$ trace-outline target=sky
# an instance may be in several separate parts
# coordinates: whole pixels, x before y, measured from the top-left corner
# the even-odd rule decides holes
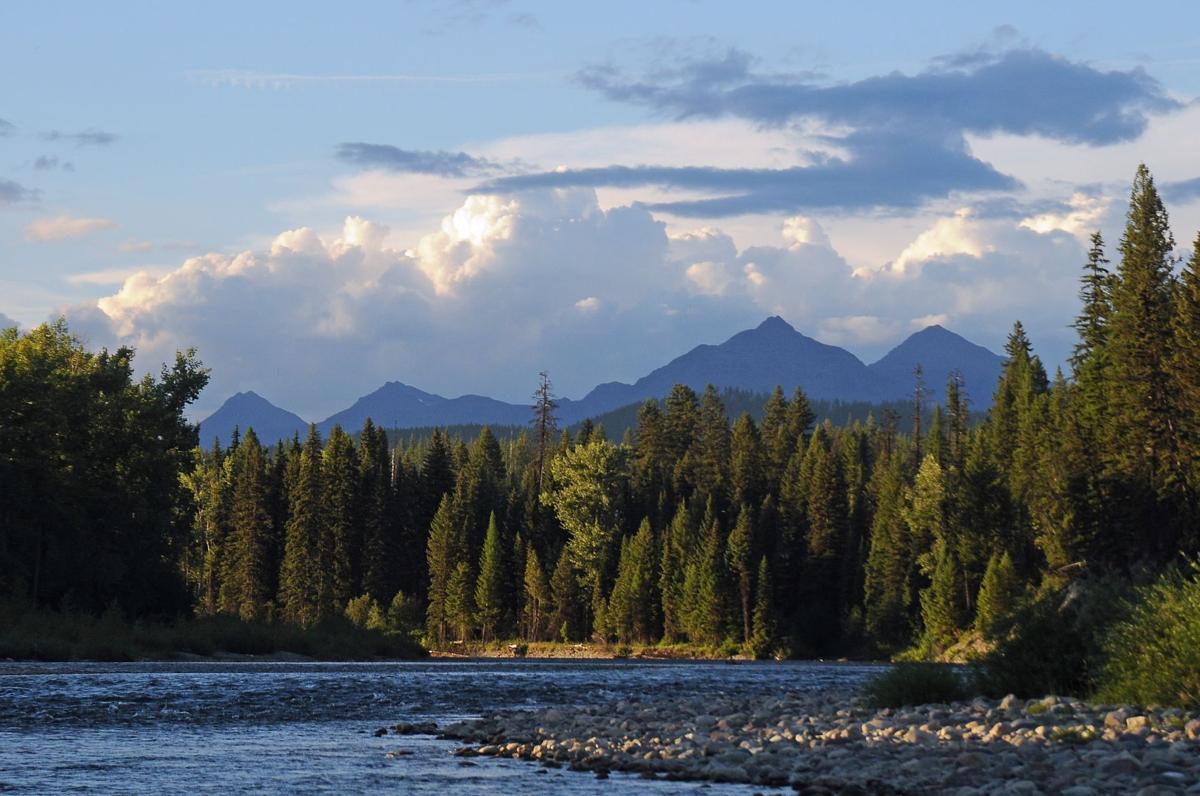
[[[153,373],[178,349],[194,346],[213,375],[194,411],[201,418],[234,392],[251,389],[310,420],[320,420],[391,379],[449,396],[473,392],[523,402],[545,368],[560,395],[578,398],[599,382],[633,380],[699,343],[716,343],[777,313],[802,332],[873,361],[914,331],[936,322],[996,351],[1017,318],[1052,367],[1069,356],[1080,269],[1092,231],[1102,231],[1114,260],[1133,171],[1145,161],[1162,189],[1182,255],[1200,230],[1200,7],[1193,2],[967,3],[656,2],[552,3],[410,0],[384,3],[45,3],[0,5],[0,323],[26,328],[61,315],[90,347],[134,345],[138,366]]]

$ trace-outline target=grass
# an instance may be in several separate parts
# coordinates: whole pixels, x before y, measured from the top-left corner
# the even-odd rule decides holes
[[[263,655],[288,653],[324,660],[355,660],[389,658],[418,658],[426,653],[408,637],[401,634],[359,628],[340,618],[309,629],[280,623],[248,622],[231,616],[211,617],[165,622],[129,622],[113,610],[100,617],[87,615],[5,606],[0,609],[0,658],[51,661],[78,660],[123,661],[154,659],[178,659],[189,655],[210,656],[225,654]]]
[[[920,704],[957,702],[970,698],[973,694],[968,678],[957,666],[933,663],[900,663],[869,680],[864,689],[864,695],[869,704],[878,708],[895,708]]]

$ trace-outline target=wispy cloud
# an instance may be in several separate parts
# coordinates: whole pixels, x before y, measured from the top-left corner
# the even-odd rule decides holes
[[[347,142],[339,145],[336,156],[344,162],[364,168],[378,168],[401,173],[428,174],[447,177],[477,177],[492,174],[502,170],[500,164],[464,152],[439,150],[435,151],[407,150],[390,145],[359,142]]]
[[[26,238],[34,242],[50,242],[78,238],[101,231],[112,229],[119,226],[111,219],[88,217],[75,217],[61,214],[61,216],[36,219],[26,227]]]
[[[186,73],[187,78],[207,85],[252,89],[284,89],[308,85],[333,84],[361,84],[479,83],[505,82],[546,78],[549,73],[491,73],[458,75],[448,74],[416,74],[404,73],[382,74],[308,74],[284,72],[265,72],[225,69],[221,70],[193,70]]]
[[[0,178],[0,206],[10,205],[25,201],[32,201],[36,200],[40,197],[40,193],[36,190],[27,188],[13,181]]]
[[[169,272],[170,268],[158,268],[137,267],[133,268],[115,268],[72,274],[67,276],[66,281],[72,285],[85,285],[108,286],[121,285],[130,277],[141,274],[153,277],[157,277]]]
[[[0,119],[0,137],[6,137],[12,135],[16,128],[13,124],[4,119]]]
[[[119,140],[118,134],[100,130],[90,129],[84,131],[71,133],[54,130],[43,132],[38,136],[43,140],[50,142],[71,142],[79,146],[108,146]]]
[[[75,169],[72,162],[63,160],[56,156],[51,156],[43,155],[36,158],[33,163],[33,168],[37,171],[52,171],[60,168],[64,171],[73,172]]]

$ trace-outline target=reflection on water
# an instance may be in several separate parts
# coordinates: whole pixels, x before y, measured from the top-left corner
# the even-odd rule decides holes
[[[545,769],[526,762],[485,759],[460,760],[449,755],[455,744],[426,737],[374,737],[374,729],[400,721],[433,720],[442,723],[503,708],[588,703],[630,698],[647,700],[659,695],[698,697],[721,693],[764,695],[857,683],[872,670],[869,666],[833,664],[754,664],[635,662],[541,662],[489,661],[378,664],[211,663],[112,664],[46,664],[0,663],[0,789],[54,792],[78,790],[130,793],[157,791],[340,791],[387,790],[415,793],[553,792],[557,793],[676,792],[702,787],[619,777],[600,782],[589,774]],[[753,788],[703,787],[704,793],[750,793]]]

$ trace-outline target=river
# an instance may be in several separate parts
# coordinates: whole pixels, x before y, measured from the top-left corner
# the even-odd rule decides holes
[[[752,793],[763,789],[641,780],[618,774],[601,781],[593,775],[510,760],[451,757],[456,744],[426,736],[374,736],[375,729],[402,721],[448,722],[504,708],[597,703],[621,699],[652,700],[656,695],[701,696],[726,692],[766,695],[855,684],[876,669],[867,665],[810,663],[704,663],[700,662],[472,660],[349,664],[297,663],[0,663],[0,790],[29,793],[87,791],[110,793],[347,792],[379,791],[420,794],[545,793]]]

